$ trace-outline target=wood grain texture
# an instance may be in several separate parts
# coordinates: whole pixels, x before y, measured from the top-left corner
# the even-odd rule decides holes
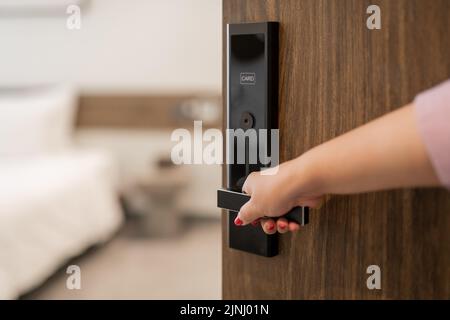
[[[197,117],[188,113],[186,107],[202,108],[202,104],[207,103],[213,105],[220,105],[221,101],[221,97],[212,94],[184,95],[173,94],[173,95],[82,95],[79,102],[79,108],[77,116],[77,127],[84,127],[130,128],[149,128],[153,129],[164,128],[193,127],[193,120],[202,120]],[[216,121],[204,122],[204,127],[220,127],[220,120]]]
[[[273,21],[280,21],[280,69],[279,120],[282,161],[294,158],[312,147],[412,101],[416,94],[450,77],[450,0],[376,0],[382,11],[382,30],[371,31],[366,28],[366,9],[373,1],[355,0],[223,0],[224,44],[223,57],[226,57],[226,23]],[[310,224],[295,235],[282,235],[280,242],[280,255],[273,258],[266,258],[228,249],[226,239],[226,219],[223,220],[223,299],[421,299],[450,299],[450,197],[447,191],[440,189],[418,189],[414,190],[398,190],[358,195],[333,197],[321,210],[312,213]],[[368,290],[366,286],[366,268],[373,264],[380,265],[382,273],[382,290]],[[226,71],[224,62],[224,90],[226,85]]]

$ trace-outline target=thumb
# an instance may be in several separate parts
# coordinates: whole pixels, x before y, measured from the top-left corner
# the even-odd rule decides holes
[[[245,225],[250,223],[263,216],[256,208],[253,202],[250,200],[242,206],[240,210],[236,219],[237,220],[238,218],[241,222],[241,225]]]

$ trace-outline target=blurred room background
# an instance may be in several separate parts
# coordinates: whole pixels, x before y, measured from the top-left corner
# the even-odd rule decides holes
[[[203,120],[204,127],[221,128],[221,0],[57,0],[36,0],[18,1],[0,0],[0,299],[94,299],[113,298],[136,299],[220,299],[221,256],[220,211],[215,207],[216,189],[220,184],[221,173],[219,165],[173,165],[170,158],[172,131],[177,128],[193,129],[193,120]],[[80,266],[81,273],[81,290],[69,290],[66,285],[68,265]],[[69,29],[67,7],[76,4],[81,10],[81,29]]]

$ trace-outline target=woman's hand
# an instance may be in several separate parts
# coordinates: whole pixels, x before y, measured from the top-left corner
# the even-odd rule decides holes
[[[249,175],[244,184],[243,191],[252,197],[241,209],[235,221],[235,225],[246,225],[250,223],[257,225],[259,220],[264,231],[268,234],[272,234],[277,232],[284,233],[288,231],[296,231],[300,228],[297,223],[291,222],[284,218],[273,219],[261,218],[264,217],[278,217],[284,215],[296,206],[307,206],[313,208],[319,207],[323,202],[324,197],[319,190],[319,184],[311,173],[307,164],[307,156],[303,156],[294,160],[284,163],[278,167],[275,174],[271,175],[262,174],[261,172],[254,172]]]
[[[252,173],[247,179],[242,190],[251,195],[251,199],[241,209],[235,221],[236,225],[243,225],[256,221],[264,216],[273,217],[282,216],[295,206],[319,207],[323,201],[323,194],[350,194],[405,187],[436,186],[440,184],[420,135],[413,105],[408,105],[313,148],[298,158],[280,165],[275,175],[264,175],[260,173]],[[281,218],[276,221],[272,219],[262,219],[261,223],[266,233],[294,231],[298,229],[298,225]],[[442,142],[446,138],[441,136]]]

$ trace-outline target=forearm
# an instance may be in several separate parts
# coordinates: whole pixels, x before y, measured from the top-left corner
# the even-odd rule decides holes
[[[434,186],[439,184],[429,159],[424,145],[419,135],[413,105],[408,105],[314,148],[295,160],[295,164],[304,168],[298,172],[304,172],[306,167],[317,188],[318,193],[344,194],[364,192],[401,187],[424,186]]]
[[[388,114],[316,147],[297,158],[280,165],[277,174],[265,175],[254,172],[249,175],[243,187],[243,191],[252,197],[241,209],[235,221],[236,225],[245,225],[262,217],[278,217],[296,206],[319,207],[323,202],[325,194],[350,194],[405,187],[432,186],[444,185],[450,189],[450,128],[448,124],[450,113],[450,81],[419,95],[415,100],[414,105],[409,105]],[[270,219],[261,219],[265,233],[286,232],[288,225],[291,232],[299,227],[282,217],[276,220]]]

